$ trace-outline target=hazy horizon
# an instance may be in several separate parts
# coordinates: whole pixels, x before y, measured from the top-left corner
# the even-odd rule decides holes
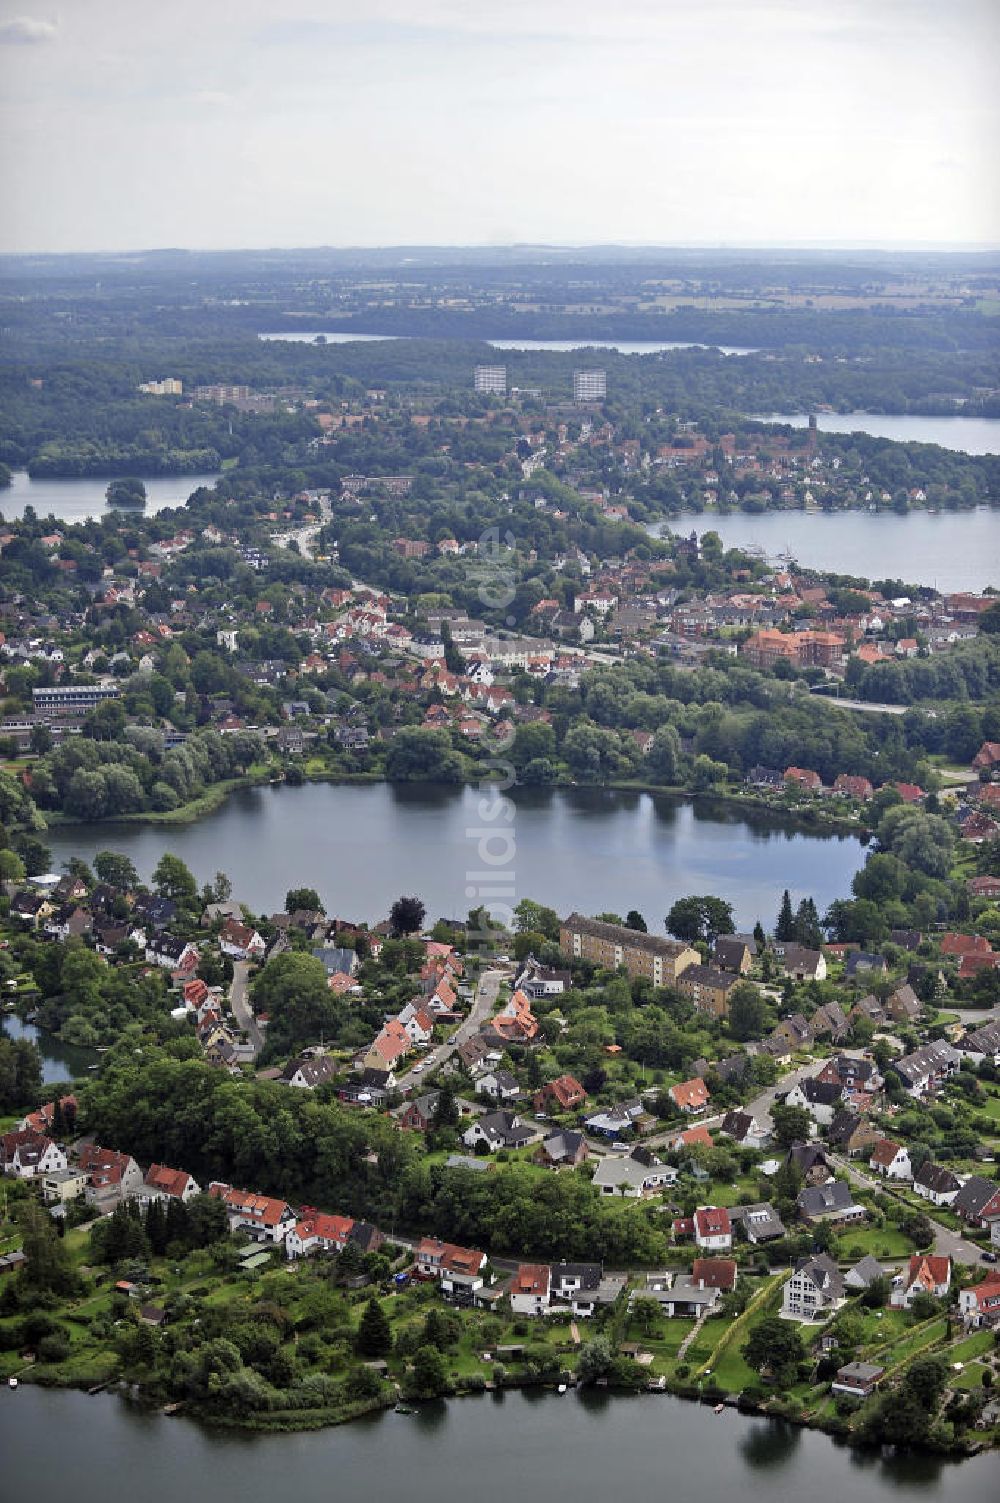
[[[176,0],[168,9],[104,0],[53,10],[38,0],[0,0],[0,187],[7,210],[0,231],[1,253],[133,253],[160,246],[203,250],[542,245],[738,249],[991,250],[1000,245],[1000,92],[994,83],[1000,48],[1000,4],[983,0],[624,0],[612,9],[593,0],[511,0],[498,11],[459,0],[425,0],[417,16],[403,0],[240,0]]]

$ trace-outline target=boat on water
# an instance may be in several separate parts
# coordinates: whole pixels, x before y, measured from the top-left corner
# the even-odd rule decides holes
[[[567,1383],[560,1383],[558,1386],[557,1392],[561,1395],[567,1392]]]
[[[394,1407],[394,1413],[405,1415],[413,1415],[417,1413],[417,1409],[398,1402]]]
[[[18,1379],[15,1377],[10,1377],[8,1380],[8,1386],[13,1389],[18,1388]]]
[[[718,1416],[723,1413],[725,1408],[725,1404],[720,1403],[714,1406],[713,1413]]]

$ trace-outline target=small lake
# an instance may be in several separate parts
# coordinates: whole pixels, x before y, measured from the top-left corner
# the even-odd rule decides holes
[[[11,487],[0,490],[0,513],[7,522],[21,518],[29,504],[41,518],[51,515],[66,523],[80,523],[92,518],[100,518],[111,512],[105,500],[109,477],[32,478],[24,471],[14,471]],[[220,475],[200,473],[146,478],[147,503],[140,514],[149,515],[170,507],[183,506],[191,494],[201,486],[212,487]]]
[[[94,1050],[66,1045],[52,1035],[43,1033],[32,1024],[22,1022],[15,1014],[0,1014],[0,1034],[12,1039],[26,1039],[35,1044],[40,1053],[43,1084],[72,1080],[85,1075],[92,1064],[96,1063],[99,1057]]]
[[[749,347],[714,346],[698,342],[645,340],[613,340],[505,339],[488,338],[482,341],[499,350],[534,352],[538,351],[565,352],[592,349],[610,350],[623,354],[647,355],[672,350],[697,348],[702,349],[717,348],[725,355],[744,355],[758,352]],[[342,331],[320,331],[268,332],[257,335],[261,340],[312,343],[321,335],[329,345],[417,337],[386,334],[360,334]],[[427,335],[420,338],[444,338],[444,336]],[[453,341],[458,336],[446,336]]]
[[[755,547],[773,561],[788,553],[802,566],[874,579],[892,577],[911,584],[933,586],[944,593],[981,590],[990,585],[1000,585],[1000,509],[982,507],[960,512],[932,512],[916,509],[901,517],[890,511],[875,513],[858,510],[834,513],[794,511],[742,512],[682,512],[665,524],[676,533],[716,531],[726,547]],[[652,524],[648,530],[658,535],[661,524]]]
[[[1000,417],[928,416],[913,414],[892,415],[857,412],[842,414],[820,412],[816,414],[818,430],[834,433],[862,432],[871,436],[902,442],[917,442],[938,445],[942,447],[975,455],[1000,454]],[[807,427],[808,414],[768,414],[754,420],[785,424],[798,428]]]
[[[0,1449],[4,1501],[70,1499],[75,1503],[176,1503],[177,1498],[229,1503],[269,1503],[289,1496],[301,1503],[461,1503],[508,1503],[564,1496],[576,1503],[607,1503],[608,1498],[705,1500],[766,1499],[768,1503],[886,1502],[904,1497],[980,1503],[995,1495],[997,1457],[993,1453],[954,1464],[929,1455],[885,1456],[836,1444],[823,1434],[727,1410],[717,1417],[709,1407],[655,1394],[630,1399],[587,1392],[562,1396],[520,1390],[425,1405],[410,1417],[385,1412],[338,1428],[305,1433],[258,1436],[204,1429],[185,1419],[138,1411],[114,1397],[22,1387],[0,1391]]]
[[[795,901],[810,894],[822,913],[833,898],[845,896],[866,853],[856,838],[804,834],[762,811],[746,814],[730,805],[590,788],[516,791],[513,820],[485,826],[477,789],[434,785],[308,783],[300,787],[264,787],[239,791],[214,813],[194,824],[170,826],[116,823],[59,826],[47,834],[54,870],[75,854],[90,862],[101,848],[125,852],[147,879],[165,850],[178,854],[202,884],[221,869],[231,877],[235,896],[256,912],[279,911],[288,888],[304,885],[316,887],[331,914],[373,922],[385,916],[396,896],[413,893],[425,902],[429,919],[464,917],[493,887],[496,900],[535,898],[564,913],[639,910],[656,931],[677,896],[711,892],[732,902],[740,928],[774,920],[786,885]],[[502,853],[499,837],[482,857],[478,848],[482,828],[513,832],[513,860],[489,866]]]

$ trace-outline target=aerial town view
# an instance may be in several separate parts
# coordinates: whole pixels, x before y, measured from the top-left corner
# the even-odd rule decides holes
[[[0,1342],[0,1501],[354,1500],[643,1496],[984,1501],[1000,1489],[1000,742],[1000,13],[991,0],[732,0],[482,5],[182,0],[163,10],[104,0],[53,12],[0,0]]]

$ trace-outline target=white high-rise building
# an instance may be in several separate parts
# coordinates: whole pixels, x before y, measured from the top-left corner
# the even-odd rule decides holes
[[[507,372],[505,366],[491,365],[477,365],[475,369],[474,380],[475,391],[485,393],[500,395],[505,395],[507,388]]]
[[[604,400],[606,396],[606,371],[602,370],[579,370],[574,372],[573,379],[573,386],[574,402],[579,403],[586,403]]]

